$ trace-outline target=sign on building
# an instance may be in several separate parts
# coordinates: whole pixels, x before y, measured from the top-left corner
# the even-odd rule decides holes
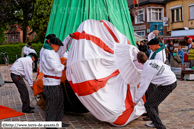
[[[168,17],[163,17],[163,26],[168,26]]]
[[[145,25],[141,25],[139,26],[134,26],[134,30],[139,30],[146,29],[146,26]]]

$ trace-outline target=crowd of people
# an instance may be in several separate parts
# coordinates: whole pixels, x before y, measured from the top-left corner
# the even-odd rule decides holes
[[[167,64],[171,66],[172,67],[179,67],[183,69],[181,70],[185,70],[185,66],[186,68],[184,61],[185,53],[182,49],[182,47],[180,44],[177,49],[176,46],[175,48],[173,41],[170,41],[169,43],[165,45],[165,51],[166,59],[165,64]],[[192,69],[194,69],[194,43],[193,43],[191,38],[189,38],[188,41],[188,50],[187,48],[188,56],[188,61],[189,59],[188,64],[189,64],[188,67]],[[145,41],[141,41],[140,44],[136,43],[138,48],[141,52],[143,52],[148,56],[146,57],[150,57],[151,52],[150,47],[151,46],[147,44],[149,43]],[[158,32],[159,31],[155,30],[153,32],[148,35],[148,40],[149,42],[149,37],[152,37],[153,35],[153,33],[156,37]],[[183,77],[181,77],[181,80],[183,80]]]

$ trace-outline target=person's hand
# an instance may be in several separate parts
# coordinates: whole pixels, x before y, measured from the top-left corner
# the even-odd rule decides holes
[[[158,35],[161,31],[155,30],[154,30],[153,32],[157,37]]]
[[[67,61],[68,60],[64,60],[63,65],[66,65]]]
[[[71,32],[70,37],[74,37],[75,36],[73,32],[72,34]]]
[[[132,105],[133,109],[136,105],[136,103],[133,103]]]

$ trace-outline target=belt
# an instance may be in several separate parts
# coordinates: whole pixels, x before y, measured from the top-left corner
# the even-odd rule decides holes
[[[17,80],[21,80],[19,79],[23,76],[19,75],[16,74],[12,73],[11,73],[12,76],[17,76]]]
[[[48,78],[61,79],[61,77],[52,76],[46,75],[43,76],[47,78],[48,76]]]

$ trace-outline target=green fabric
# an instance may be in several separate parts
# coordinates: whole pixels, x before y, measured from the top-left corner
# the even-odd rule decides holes
[[[164,48],[165,50],[165,45],[163,43],[159,43],[160,48],[155,51],[152,55],[150,59],[154,59],[157,53],[163,50]]]
[[[127,0],[54,0],[51,12],[48,26],[47,30],[46,35],[51,34],[56,34],[56,35],[59,39],[63,41],[69,34],[75,32],[79,26],[82,22],[88,19],[101,20],[106,20],[111,22],[122,34],[126,35],[126,36],[131,44],[136,46],[133,28],[128,8]]]
[[[194,66],[190,69],[193,69],[194,71]]]
[[[188,59],[190,60],[194,60],[194,49],[191,48],[188,54]]]
[[[44,49],[53,50],[49,44],[45,43],[43,46]]]
[[[177,53],[173,53],[173,56],[177,55]]]
[[[30,55],[26,55],[28,56],[32,58],[32,56]]]

